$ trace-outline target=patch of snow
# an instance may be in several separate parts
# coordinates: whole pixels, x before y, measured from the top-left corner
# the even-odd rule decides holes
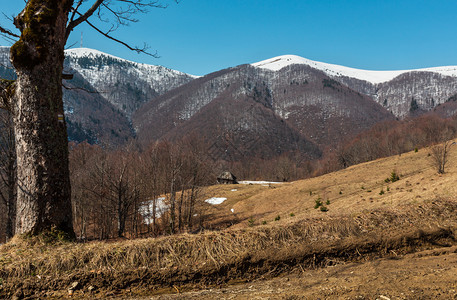
[[[246,184],[244,185],[254,184],[267,186],[271,184],[283,184],[283,182],[278,182],[262,181],[239,181],[239,184]]]
[[[234,209],[232,207],[231,212],[234,213]]]
[[[205,200],[205,202],[213,205],[217,205],[222,204],[225,200],[226,202],[227,198],[219,197],[212,197],[212,198]]]
[[[148,225],[152,224],[153,220],[153,201],[155,200],[150,200],[141,205],[138,211],[143,218],[144,223]],[[160,218],[169,208],[168,204],[165,203],[165,197],[161,197],[156,199],[156,215],[155,213],[156,218]]]
[[[299,56],[291,55],[285,55],[276,57],[259,62],[251,64],[252,66],[273,71],[278,71],[285,67],[295,64],[303,64],[322,71],[330,76],[337,77],[345,76],[367,81],[375,84],[389,81],[402,74],[415,71],[422,72],[432,72],[441,74],[447,76],[457,77],[457,66],[448,66],[428,68],[408,70],[382,71],[362,70],[338,65],[319,62],[310,60]]]
[[[235,192],[237,191],[237,189],[233,189],[230,191]]]

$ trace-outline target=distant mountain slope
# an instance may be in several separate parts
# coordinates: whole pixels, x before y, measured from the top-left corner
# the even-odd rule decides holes
[[[327,76],[321,71],[307,66],[291,65],[276,72],[248,65],[244,65],[209,74],[180,87],[146,104],[137,111],[133,120],[140,139],[147,140],[165,137],[179,137],[196,132],[205,137],[215,153],[229,153],[239,149],[239,156],[257,156],[268,157],[292,151],[299,151],[309,157],[318,157],[323,148],[335,145],[346,137],[351,137],[380,121],[395,118],[392,114],[368,97],[352,90]],[[217,154],[217,158],[229,159],[222,154]]]
[[[84,48],[66,50],[65,66],[81,75],[91,86],[120,111],[130,119],[131,115],[139,106],[155,97],[175,88],[196,78],[197,77],[160,66],[142,64],[133,62],[104,53],[96,50]]]
[[[410,70],[390,71],[373,71],[356,69],[337,65],[318,62],[292,55],[285,55],[252,64],[255,67],[276,72],[279,72],[285,68],[294,65],[308,66],[314,69],[322,71],[328,76],[354,90],[370,97],[393,113],[396,117],[405,117],[411,114],[417,114],[417,111],[428,112],[438,105],[446,102],[457,93],[457,66],[448,66]]]
[[[111,145],[118,145],[136,135],[131,125],[131,115],[139,106],[162,94],[194,79],[194,76],[162,67],[136,63],[91,49],[81,48],[67,50],[64,65],[65,73],[74,75],[74,80],[64,81],[64,101],[65,115],[68,122],[69,140],[80,141],[86,140],[92,143],[101,143]],[[0,47],[0,78],[14,78],[15,75],[9,60],[9,47]]]

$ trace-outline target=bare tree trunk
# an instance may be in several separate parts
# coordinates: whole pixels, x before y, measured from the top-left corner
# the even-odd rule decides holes
[[[182,216],[182,212],[184,196],[184,192],[185,192],[184,188],[185,188],[184,184],[182,184],[181,191],[180,199],[178,205],[178,227],[180,232],[182,232],[183,222]]]
[[[49,0],[45,1],[28,1],[25,8],[14,22],[21,32],[21,39],[11,47],[11,60],[17,72],[15,99],[13,110],[16,141],[18,187],[17,200],[17,215],[16,232],[35,234],[42,231],[54,229],[61,230],[73,237],[71,198],[68,159],[68,145],[66,127],[64,118],[61,83],[64,57],[65,36],[68,14],[74,1],[71,0]]]

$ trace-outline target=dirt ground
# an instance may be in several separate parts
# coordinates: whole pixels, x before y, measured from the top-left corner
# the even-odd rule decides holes
[[[381,300],[396,299],[457,299],[457,247],[453,246],[414,253],[387,259],[377,259],[361,263],[338,264],[334,266],[306,271],[297,266],[294,272],[271,279],[263,279],[251,282],[203,290],[141,298],[158,300],[181,299],[300,299],[377,299]]]

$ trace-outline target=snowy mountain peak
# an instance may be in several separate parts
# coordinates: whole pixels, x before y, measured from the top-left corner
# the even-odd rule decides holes
[[[278,71],[285,67],[295,64],[307,65],[311,67],[322,71],[332,77],[342,77],[342,76],[354,78],[376,84],[389,81],[404,73],[419,71],[420,72],[433,72],[448,76],[457,77],[457,66],[449,66],[430,68],[407,70],[385,71],[375,71],[358,69],[332,64],[325,63],[314,61],[295,55],[283,55],[252,64],[252,66],[273,71]]]
[[[105,53],[98,50],[87,48],[71,48],[73,49],[69,49],[65,50],[65,54],[69,56],[76,57],[90,56],[94,56],[101,55],[110,56],[114,58],[121,59],[121,58],[110,55]]]
[[[71,58],[76,59],[87,58],[94,59],[103,58],[107,58],[115,61],[127,63],[137,68],[143,69],[154,70],[157,72],[162,72],[165,70],[170,73],[189,76],[193,78],[198,78],[199,76],[188,74],[175,70],[170,69],[162,66],[156,65],[150,65],[136,62],[128,60],[109,54],[102,52],[98,50],[87,48],[74,48],[65,50],[65,56]]]

